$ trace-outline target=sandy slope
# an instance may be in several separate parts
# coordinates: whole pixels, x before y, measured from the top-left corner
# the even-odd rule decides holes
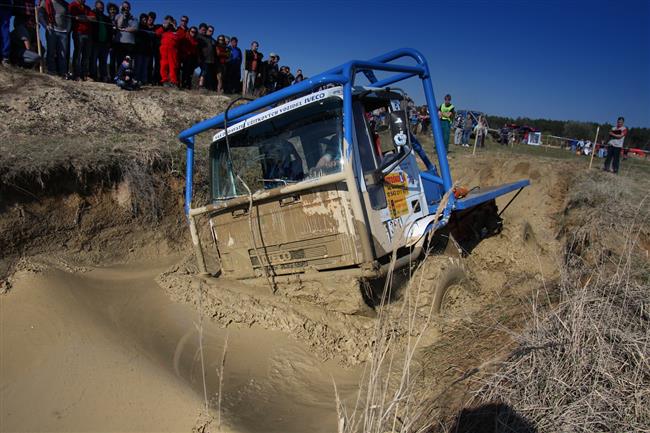
[[[191,431],[204,402],[196,333],[197,314],[188,307],[171,302],[153,281],[165,259],[155,264],[131,265],[73,273],[51,268],[41,273],[20,272],[12,292],[0,298],[1,353],[0,374],[0,431]],[[234,431],[321,431],[331,431],[335,422],[334,401],[330,375],[335,377],[343,393],[351,394],[356,383],[357,371],[340,371],[335,364],[321,364],[301,346],[275,331],[242,330],[229,332],[222,407],[224,428]],[[217,370],[220,365],[226,331],[206,322],[204,333],[208,396],[215,407],[218,382]]]

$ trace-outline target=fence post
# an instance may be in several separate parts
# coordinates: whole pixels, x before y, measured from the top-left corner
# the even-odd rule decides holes
[[[598,138],[599,132],[600,127],[598,125],[595,138],[592,148],[591,156],[590,160],[589,169],[593,168],[592,167],[595,151],[596,146]]]

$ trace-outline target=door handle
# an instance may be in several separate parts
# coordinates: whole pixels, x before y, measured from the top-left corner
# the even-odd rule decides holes
[[[245,215],[248,214],[248,210],[246,209],[236,209],[232,211],[232,216],[236,218],[236,217],[240,217]]]
[[[295,203],[300,202],[300,196],[298,195],[294,195],[290,196],[284,197],[279,200],[280,204],[280,206],[284,206]]]

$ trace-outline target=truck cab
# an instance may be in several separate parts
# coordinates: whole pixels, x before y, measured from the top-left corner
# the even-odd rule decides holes
[[[221,277],[239,280],[258,279],[263,276],[310,275],[337,272],[359,278],[381,277],[391,268],[404,266],[419,257],[432,234],[449,227],[458,227],[468,220],[474,225],[471,229],[481,237],[501,227],[469,216],[496,212],[495,197],[527,186],[527,180],[473,192],[460,197],[455,194],[438,118],[432,119],[433,135],[438,165],[432,163],[415,136],[410,132],[406,94],[392,84],[413,76],[421,77],[430,113],[437,112],[427,64],[421,53],[404,48],[367,61],[352,61],[303,82],[226,111],[183,132],[180,137],[187,147],[186,211],[200,270],[205,272],[206,267],[195,218],[200,215],[206,216],[218,255]],[[218,128],[210,146],[211,198],[208,204],[192,208],[192,170],[195,134]],[[417,66],[395,65],[393,61],[405,57],[415,58]],[[371,85],[355,86],[355,76],[364,72]],[[374,70],[399,74],[379,80],[372,74]]]

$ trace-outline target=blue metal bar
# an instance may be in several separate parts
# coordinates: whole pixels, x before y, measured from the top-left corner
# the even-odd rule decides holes
[[[435,167],[433,165],[426,154],[420,143],[417,139],[415,135],[409,132],[410,136],[412,145],[413,148],[419,156],[422,161],[426,167],[428,171]]]
[[[374,62],[383,62],[381,63],[389,62],[404,57],[410,57],[414,59],[418,64],[422,65],[426,65],[427,63],[423,55],[417,50],[410,48],[400,48],[392,51],[378,56],[369,60],[369,61]]]
[[[425,95],[429,109],[433,133],[433,137],[440,170],[440,174],[443,180],[443,185],[446,192],[452,188],[452,180],[445,147],[442,135],[440,120],[437,115],[438,108],[436,103],[431,81],[428,71],[428,66],[424,65],[427,70],[425,78],[423,78],[423,84]],[[453,201],[452,197],[449,201]]]
[[[398,74],[384,79],[376,82],[373,82],[372,85],[379,88],[385,87],[397,82],[410,78],[416,75],[417,74],[409,73],[404,73],[402,74]]]
[[[346,152],[346,158],[349,159],[351,154],[350,150],[353,145],[352,127],[353,123],[352,96],[353,79],[352,64],[350,61],[344,68],[343,75],[350,78],[344,85],[343,111],[344,135],[348,148]],[[354,186],[348,185],[349,189]]]
[[[343,71],[343,75],[350,79],[350,75],[346,75],[346,71],[349,71],[351,66],[351,71],[356,75],[357,72],[363,72],[360,70],[367,69],[394,72],[404,72],[421,75],[425,73],[425,69],[420,65],[415,66],[397,65],[377,62],[356,60],[352,60],[344,65]]]
[[[186,145],[186,175],[185,196],[185,200],[184,209],[187,216],[189,216],[189,211],[190,211],[193,192],[193,173],[194,151],[194,136],[187,138]]]
[[[308,92],[317,87],[333,83],[344,84],[349,80],[341,75],[320,75],[272,93],[249,103],[233,108],[229,113],[230,121],[235,121],[241,117],[271,105],[300,93]],[[179,139],[186,144],[188,144],[188,139],[193,136],[211,129],[223,127],[224,119],[224,113],[196,124],[190,128],[183,131],[179,134]]]
[[[502,185],[496,187],[484,188],[475,192],[471,193],[465,197],[456,201],[455,209],[462,210],[470,208],[491,200],[508,193],[525,187],[531,184],[528,179],[523,179],[518,181]]]

